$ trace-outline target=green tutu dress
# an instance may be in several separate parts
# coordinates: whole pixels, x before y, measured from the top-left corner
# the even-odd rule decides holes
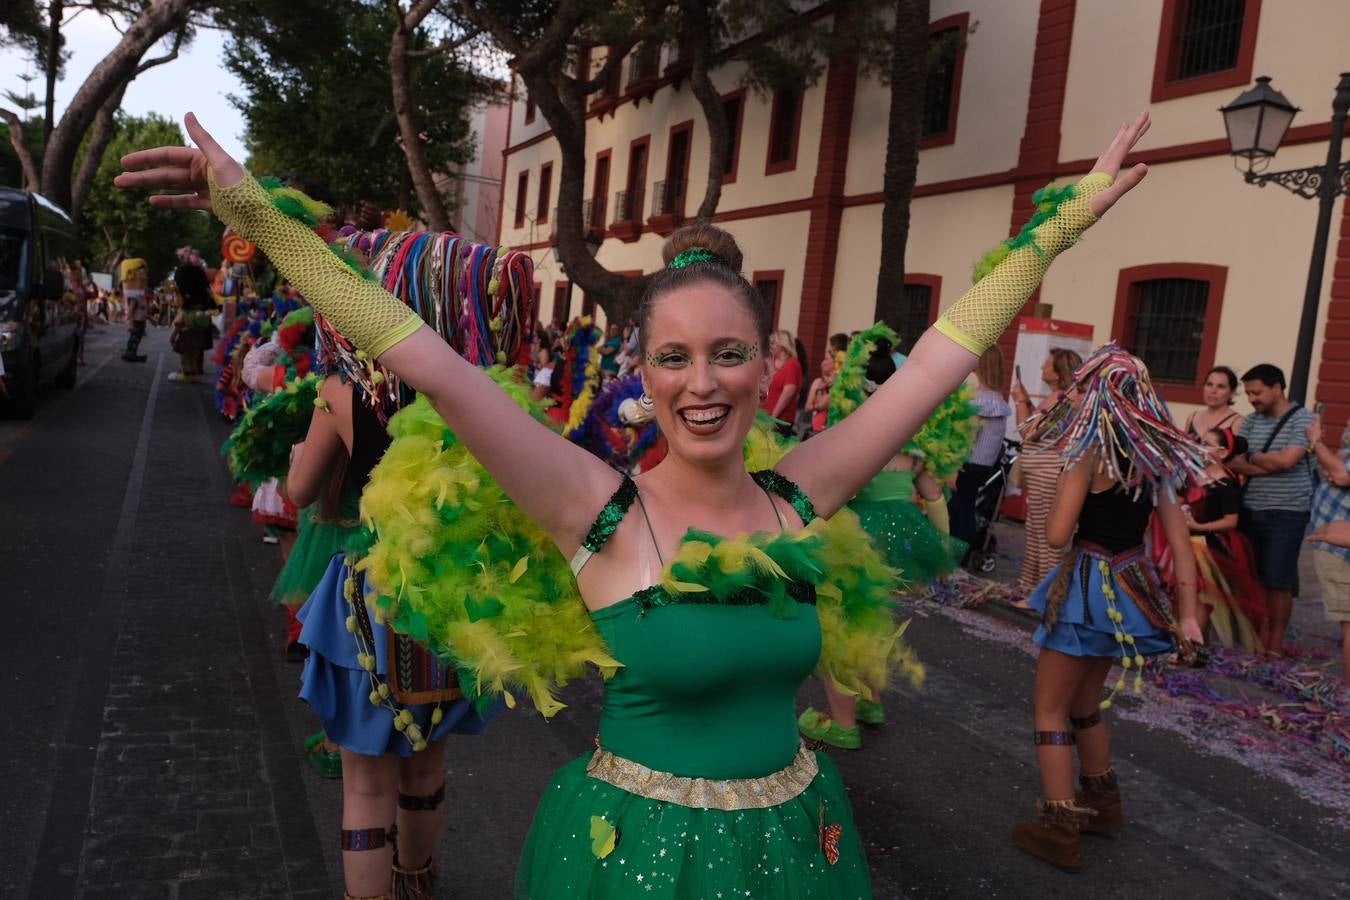
[[[913,471],[880,471],[848,505],[858,516],[864,529],[890,565],[900,569],[910,585],[925,585],[956,570],[967,546],[963,542],[937,530],[913,500],[915,487]]]
[[[795,695],[821,657],[822,632],[811,581],[787,579],[788,610],[767,601],[764,582],[720,598],[670,591],[660,583],[592,615],[613,654],[623,665],[607,684],[597,749],[557,771],[538,808],[517,872],[516,897],[543,900],[586,898],[674,898],[758,897],[785,900],[838,900],[871,897],[868,866],[840,775],[829,758],[802,746],[796,726]],[[597,521],[574,569],[612,533],[634,496],[621,497],[632,482],[628,480]],[[782,480],[762,479],[761,486],[781,494]],[[805,501],[794,484],[786,488]]]
[[[269,595],[274,602],[292,608],[302,606],[323,578],[333,555],[344,550],[347,540],[359,530],[360,491],[344,491],[340,498],[336,515],[332,517],[321,516],[317,503],[304,508],[300,513],[296,541]]]

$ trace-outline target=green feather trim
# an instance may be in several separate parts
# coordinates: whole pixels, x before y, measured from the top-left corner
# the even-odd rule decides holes
[[[318,224],[321,220],[332,215],[333,211],[329,205],[313,199],[298,189],[287,187],[277,178],[269,176],[260,179],[260,183],[267,191],[274,206],[284,214],[311,228]]]
[[[350,249],[341,242],[333,242],[328,245],[329,250],[341,260],[344,265],[365,280],[379,283],[378,277],[366,267],[355,251]]]
[[[288,383],[282,390],[263,396],[261,401],[250,407],[238,421],[222,449],[234,478],[255,487],[271,478],[282,478],[288,473],[291,447],[306,437],[322,379],[315,373]]]
[[[756,472],[774,469],[782,458],[800,442],[795,438],[785,437],[777,430],[777,420],[764,411],[759,410],[743,445],[743,454],[747,471]]]
[[[878,322],[853,338],[846,351],[843,365],[837,372],[829,393],[828,424],[834,425],[856,410],[868,396],[865,386],[868,361],[879,339],[885,338],[894,346],[898,344],[899,338],[896,332],[884,323]]]
[[[822,650],[816,673],[843,693],[875,701],[897,673],[918,687],[925,673],[913,650],[902,639],[909,622],[896,626],[894,592],[904,586],[899,572],[886,564],[853,512],[844,507],[827,522],[818,519],[807,529],[823,539],[817,558],[825,576],[817,585],[817,611],[822,631]]]
[[[524,692],[537,710],[548,717],[564,707],[554,692],[594,664],[607,678],[618,666],[592,623],[568,565],[551,540],[513,503],[423,398],[419,398],[389,420],[392,443],[372,472],[361,499],[361,515],[368,534],[355,540],[370,547],[359,564],[374,592],[376,608],[394,630],[413,636],[458,669],[465,696],[480,707],[502,696],[513,706],[516,692]],[[529,387],[515,371],[497,366],[487,371],[520,406],[542,419]]]
[[[979,412],[973,389],[964,385],[944,400],[905,447],[903,453],[922,458],[929,473],[940,482],[946,482],[955,476],[970,457],[980,427]]]
[[[972,282],[977,283],[986,276],[1013,251],[1022,247],[1031,246],[1039,253],[1044,253],[1035,242],[1035,230],[1056,214],[1060,205],[1076,196],[1076,187],[1071,184],[1058,187],[1052,184],[1037,191],[1032,199],[1037,211],[1015,236],[1006,239],[983,256],[976,264],[973,271]]]

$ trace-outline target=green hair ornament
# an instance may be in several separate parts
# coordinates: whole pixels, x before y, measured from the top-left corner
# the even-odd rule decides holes
[[[694,247],[681,252],[667,265],[667,269],[674,270],[680,269],[692,264],[703,262],[716,264],[731,268],[727,260],[721,256],[705,248],[699,247]]]

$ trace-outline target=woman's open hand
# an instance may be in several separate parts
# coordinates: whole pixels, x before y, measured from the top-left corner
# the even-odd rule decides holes
[[[197,120],[194,114],[188,113],[184,120],[187,133],[197,147],[164,146],[129,153],[120,160],[125,171],[114,178],[114,185],[123,189],[173,190],[185,192],[150,196],[151,205],[170,208],[212,209],[207,177],[208,165],[214,172],[217,184],[223,187],[232,186],[243,178],[244,171],[241,165],[226,153]]]
[[[1123,172],[1121,168],[1125,158],[1139,140],[1149,129],[1151,122],[1149,113],[1146,109],[1132,122],[1121,125],[1113,141],[1093,165],[1092,172],[1102,172],[1113,177],[1115,181],[1111,187],[1095,195],[1090,201],[1093,215],[1100,217],[1108,210],[1126,193],[1140,183],[1147,173],[1147,166],[1141,163]]]

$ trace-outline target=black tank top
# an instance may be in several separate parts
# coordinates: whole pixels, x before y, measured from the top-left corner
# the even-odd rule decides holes
[[[352,400],[353,440],[350,458],[343,482],[343,493],[354,492],[358,494],[363,490],[370,473],[381,457],[391,440],[384,425],[379,420],[375,412],[354,393]]]
[[[1141,545],[1154,505],[1146,493],[1137,498],[1120,487],[1120,485],[1099,493],[1088,492],[1080,514],[1077,539],[1095,544],[1113,553],[1119,553]]]

